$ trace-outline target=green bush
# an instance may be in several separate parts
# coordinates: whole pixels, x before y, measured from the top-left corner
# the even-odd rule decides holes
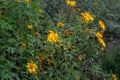
[[[107,48],[105,53],[104,56],[103,60],[102,61],[102,65],[104,66],[102,66],[104,70],[108,71],[109,72],[116,73],[119,78],[120,76],[120,70],[119,72],[120,68],[119,65],[120,67],[120,61],[119,63],[120,57],[120,53],[119,55],[120,49],[120,45],[118,44],[119,42],[119,40],[116,40],[113,42],[108,43],[108,48]]]
[[[46,8],[50,6],[46,2],[37,0],[30,1],[30,0],[17,0],[13,1],[13,0],[6,1],[8,0],[3,0],[1,1],[0,2],[0,33],[1,31],[0,38],[0,46],[1,44],[0,51],[0,79],[3,80],[30,80],[40,80],[38,79],[47,80],[82,80],[102,80],[100,79],[112,80],[112,75],[109,73],[107,73],[101,69],[101,65],[100,63],[102,54],[105,47],[105,43],[103,39],[103,34],[104,32],[98,23],[99,19],[100,18],[94,17],[93,18],[92,12],[84,11],[86,10],[80,11],[79,12],[79,8],[75,8],[75,2],[71,3],[71,1],[66,3],[65,1],[60,1],[61,3],[61,9],[57,10],[57,13],[52,12],[56,15],[50,15],[52,14],[48,11],[52,9]],[[53,0],[53,3],[51,4],[58,5],[55,0]],[[96,35],[99,31],[100,34]]]

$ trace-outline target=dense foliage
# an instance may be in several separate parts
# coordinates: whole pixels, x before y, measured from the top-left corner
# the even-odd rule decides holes
[[[3,80],[42,80],[79,80],[116,80],[117,78],[116,74],[112,74],[112,72],[107,73],[107,72],[102,70],[101,65],[101,61],[103,56],[103,52],[106,48],[106,44],[104,40],[104,35],[106,28],[104,21],[106,19],[99,17],[102,16],[96,13],[91,10],[85,8],[84,5],[87,4],[87,1],[78,0],[78,1],[73,0],[73,1],[69,0],[63,1],[65,0],[57,0],[59,1],[53,0],[17,0],[1,0],[0,3],[0,33],[1,31],[0,38],[0,79]]]

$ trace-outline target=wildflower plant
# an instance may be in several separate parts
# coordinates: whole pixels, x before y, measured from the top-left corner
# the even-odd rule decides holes
[[[82,11],[83,12],[79,12],[75,8],[77,2],[76,1],[68,0],[63,2],[66,9],[67,10],[61,10],[56,14],[55,14],[53,18],[45,9],[47,4],[46,3],[42,4],[42,1],[36,0],[2,0],[0,3],[1,7],[0,8],[0,13],[2,17],[0,19],[0,32],[1,30],[0,39],[0,46],[1,44],[0,53],[0,79],[3,80],[7,80],[5,79],[12,80],[57,80],[88,80],[90,79],[95,80],[99,80],[104,79],[109,80],[113,77],[111,75],[107,73],[102,70],[99,61],[101,58],[103,51],[101,48],[105,49],[106,45],[105,44],[103,32],[105,31],[105,24],[92,16],[92,11],[91,13]],[[100,23],[96,25],[94,21],[98,21]]]

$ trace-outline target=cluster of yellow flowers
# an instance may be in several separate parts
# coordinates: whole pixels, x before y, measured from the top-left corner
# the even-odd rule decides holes
[[[57,33],[53,33],[55,32],[51,30],[49,30],[49,34],[47,38],[48,42],[57,42],[55,43],[59,42],[58,35]]]
[[[118,76],[117,78],[116,74],[112,74],[112,76],[114,80],[118,80]]]
[[[66,30],[65,28],[64,33],[66,37],[73,35],[73,32],[67,29]]]
[[[106,47],[106,45],[103,39],[102,40],[103,36],[99,31],[98,33],[97,31],[96,36],[100,44],[104,47]]]
[[[99,26],[102,30],[102,32],[98,32],[97,31],[96,36],[100,44],[104,47],[106,47],[106,45],[103,39],[102,40],[103,36],[103,33],[105,29],[105,25],[104,24],[100,19],[98,23],[99,23]]]
[[[31,0],[25,0],[26,4],[30,4]],[[19,3],[21,0],[14,0]]]
[[[73,1],[69,0],[66,0],[66,3],[72,7],[75,7],[76,5],[76,1],[74,0],[75,1],[71,0]]]
[[[30,73],[36,75],[37,75],[37,70],[38,66],[34,63],[33,62],[31,59],[30,62],[28,62],[26,66],[29,72]]]
[[[33,25],[27,25],[27,27],[29,30],[33,30]],[[41,34],[39,32],[35,32],[35,36],[37,37]]]
[[[46,60],[47,60],[48,65],[50,65],[52,62],[51,58],[49,58],[49,57],[45,59],[45,58],[44,54],[40,54],[38,62],[39,61],[41,63]],[[40,68],[41,71],[44,70],[40,64],[39,70]],[[43,50],[45,49],[47,48],[43,48]]]
[[[83,21],[83,23],[87,24],[89,21],[94,21],[94,19],[92,15],[88,12],[82,12],[81,15],[83,17],[79,18]]]

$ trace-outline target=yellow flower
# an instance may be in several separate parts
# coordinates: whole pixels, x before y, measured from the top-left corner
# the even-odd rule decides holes
[[[37,75],[37,73],[36,69],[38,68],[36,64],[34,63],[33,63],[32,59],[29,63],[28,62],[26,66],[29,72],[30,73],[36,75]]]
[[[41,63],[44,61],[41,59],[37,60]]]
[[[15,0],[16,2],[20,2],[20,0]]]
[[[103,35],[99,32],[97,32],[96,35],[97,38],[103,38]]]
[[[44,54],[40,54],[39,62],[42,63],[45,57],[44,58]]]
[[[67,48],[63,48],[65,52],[67,49]]]
[[[47,31],[50,33],[54,33],[55,32],[51,30]]]
[[[37,37],[40,35],[39,32],[36,32],[35,35]]]
[[[103,39],[99,38],[98,39],[99,43],[104,47],[106,47],[106,45]]]
[[[103,46],[101,49],[103,52],[105,50]]]
[[[28,25],[28,27],[27,25],[28,29],[32,30],[33,29],[33,25]]]
[[[79,12],[80,12],[80,8],[76,8],[76,11]]]
[[[81,33],[84,34],[85,32],[85,30],[81,30]]]
[[[26,4],[30,4],[31,0],[25,0]]]
[[[44,59],[44,54],[40,54],[40,57],[43,61]]]
[[[76,5],[76,1],[66,0],[66,3],[72,7],[75,7]]]
[[[78,60],[81,61],[83,59],[79,56],[77,56]]]
[[[52,62],[51,58],[47,58],[47,59],[49,66]]]
[[[70,1],[72,0],[66,0],[66,3],[69,4],[70,4]]]
[[[114,80],[118,80],[118,76],[117,78],[116,74],[112,74],[112,76]]]
[[[67,37],[69,34],[69,30],[67,28],[64,32]]]
[[[117,77],[116,74],[112,74],[113,79],[114,78]]]
[[[89,12],[83,12],[82,14],[81,12],[81,17],[82,15],[81,20],[83,20],[83,22],[87,24],[89,21],[94,21],[94,17],[93,19],[92,14],[91,16]]]
[[[51,30],[49,30],[49,34],[47,38],[48,42],[57,42],[55,43],[59,42],[58,35],[57,33],[53,33],[55,32]]]
[[[44,48],[43,47],[43,51],[46,51],[48,49]]]
[[[99,27],[103,30],[105,30],[105,25],[103,21],[99,20],[98,24],[99,22]]]
[[[71,1],[69,5],[72,7],[76,6],[76,1]]]
[[[62,27],[65,25],[61,22],[59,22],[58,21],[57,26]]]
[[[26,48],[26,44],[24,43],[22,43],[21,47],[25,49]]]
[[[69,32],[69,35],[73,35],[73,32]]]
[[[59,45],[62,47],[65,45],[61,44]]]

